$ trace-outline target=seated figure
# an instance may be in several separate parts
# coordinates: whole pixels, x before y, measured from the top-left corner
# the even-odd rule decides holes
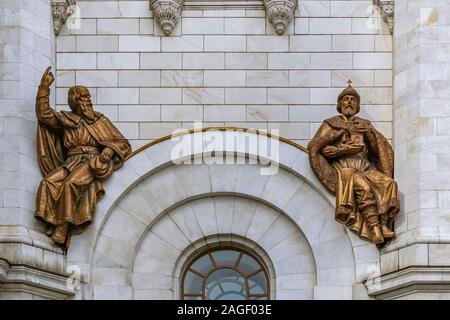
[[[126,157],[131,151],[131,147],[128,141],[110,121],[102,114],[93,110],[89,90],[82,86],[72,86],[68,92],[68,103],[72,111],[57,111],[49,107],[49,88],[54,79],[49,66],[42,77],[36,99],[36,115],[38,120],[37,143],[38,161],[44,178],[40,184],[37,194],[35,217],[48,225],[47,233],[55,243],[67,248],[71,233],[80,232],[93,221],[95,212],[96,202],[105,193],[102,182],[112,175],[113,171],[121,167]]]
[[[325,120],[309,144],[308,148],[311,167],[318,178],[327,189],[336,194],[336,220],[346,226],[361,237],[380,246],[397,235],[393,230],[394,220],[399,211],[399,205],[397,185],[393,178],[393,151],[386,138],[373,127],[370,121],[355,116],[360,110],[360,95],[349,85],[338,97],[337,111],[341,114]]]

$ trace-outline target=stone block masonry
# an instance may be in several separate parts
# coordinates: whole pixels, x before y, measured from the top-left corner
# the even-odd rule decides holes
[[[352,78],[355,87],[361,88],[363,97],[362,116],[368,117],[388,138],[392,138],[392,36],[383,22],[379,31],[368,28],[367,19],[372,1],[300,1],[294,19],[280,37],[266,18],[266,11],[245,8],[229,10],[193,10],[183,9],[181,18],[170,36],[164,36],[154,19],[148,1],[76,1],[81,10],[81,30],[69,30],[64,26],[57,37],[57,108],[66,108],[67,87],[74,84],[83,84],[91,88],[97,107],[108,114],[120,114],[116,119],[135,148],[180,127],[191,128],[193,121],[203,121],[205,125],[229,125],[265,129],[277,127],[288,134],[291,139],[305,145],[320,122],[333,114],[338,91]],[[294,130],[297,125],[303,130]]]
[[[36,192],[41,176],[36,157],[36,121],[34,109],[36,93],[43,70],[50,65],[55,65],[55,42],[50,4],[48,0],[34,1],[0,1],[0,8],[0,271],[0,299],[64,298],[73,293],[65,289],[65,264],[62,250],[53,246],[43,232],[46,228],[34,218]],[[66,63],[73,67],[89,67],[91,53],[87,53],[77,66],[75,60]],[[77,49],[72,43],[73,39],[69,37],[59,43],[69,53]],[[65,81],[71,82],[71,73],[65,75]],[[90,67],[96,68],[95,61]],[[55,96],[52,89],[53,102]]]

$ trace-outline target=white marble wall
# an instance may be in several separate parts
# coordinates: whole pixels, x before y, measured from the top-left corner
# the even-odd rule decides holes
[[[370,30],[367,25],[372,1],[300,1],[296,15],[283,36],[277,35],[271,23],[266,20],[264,10],[237,9],[233,10],[183,10],[181,19],[169,37],[162,36],[162,32],[154,20],[147,0],[137,1],[77,1],[81,11],[81,29],[63,29],[57,38],[57,93],[56,102],[59,108],[66,108],[67,88],[74,84],[86,85],[91,89],[97,109],[109,116],[132,142],[135,147],[153,139],[169,134],[176,128],[192,128],[192,121],[203,121],[206,126],[233,126],[268,129],[279,128],[282,136],[305,144],[323,119],[335,114],[335,99],[350,77],[361,92],[363,105],[361,115],[370,119],[390,140],[392,132],[392,38],[386,25],[382,22],[380,30]]]
[[[35,223],[33,217],[35,192],[40,178],[40,174],[35,155],[35,137],[36,131],[34,109],[35,93],[40,80],[40,76],[45,67],[54,63],[55,47],[50,8],[50,0],[40,0],[38,1],[1,1],[0,6],[0,141],[0,225],[19,225],[29,227],[33,227]],[[24,232],[17,229],[7,231],[13,234]],[[0,236],[5,234],[1,231]]]
[[[0,260],[6,264],[0,275],[0,299],[17,298],[32,298],[47,297],[60,298],[64,296],[53,292],[51,288],[61,292],[61,287],[65,288],[65,278],[54,274],[64,274],[64,260],[61,249],[54,247],[43,233],[43,225],[34,219],[35,195],[41,175],[36,159],[36,147],[35,143],[36,123],[34,111],[35,97],[42,73],[47,66],[55,64],[55,42],[51,15],[50,0],[16,1],[9,0],[1,0],[0,5]],[[51,289],[46,291],[38,288],[44,286]]]
[[[395,58],[395,131],[396,175],[401,191],[404,196],[402,221],[397,225],[401,235],[394,247],[401,247],[412,240],[419,242],[450,242],[450,223],[448,219],[450,213],[447,199],[450,188],[450,170],[448,165],[450,154],[448,147],[450,140],[450,133],[447,129],[450,103],[450,65],[448,39],[450,39],[450,10],[447,3],[440,1],[408,1],[396,0]]]
[[[450,133],[448,129],[450,102],[450,53],[449,49],[450,29],[450,10],[448,2],[436,0],[425,1],[413,0],[396,0],[394,43],[394,76],[395,101],[394,120],[395,173],[402,196],[402,210],[396,225],[399,237],[381,252],[381,270],[383,274],[391,274],[382,277],[381,286],[374,291],[389,297],[416,298],[448,299],[448,296],[431,293],[439,290],[450,290],[446,283],[450,275],[448,268],[450,264],[450,214],[448,196],[450,189],[450,151],[448,147],[450,143]]]

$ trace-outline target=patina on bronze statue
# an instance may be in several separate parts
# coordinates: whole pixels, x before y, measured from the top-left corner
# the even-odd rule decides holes
[[[50,66],[43,74],[36,98],[36,115],[38,120],[37,139],[37,149],[39,166],[44,176],[37,193],[35,217],[47,224],[47,235],[51,236],[52,240],[66,249],[69,245],[70,234],[80,232],[94,220],[96,202],[105,193],[102,182],[123,165],[126,156],[131,153],[131,147],[128,141],[111,122],[104,115],[93,110],[89,90],[82,86],[72,86],[68,92],[68,103],[72,111],[57,111],[51,108],[49,104],[50,85],[55,81]]]
[[[397,235],[393,230],[394,220],[399,211],[399,205],[397,185],[393,178],[393,153],[392,148],[384,136],[373,127],[370,121],[355,116],[360,110],[360,97],[349,81],[349,86],[341,92],[338,98],[337,110],[341,115],[325,120],[309,144],[308,148],[310,163],[315,174],[326,188],[336,194],[336,220],[345,225],[362,238],[381,246]]]

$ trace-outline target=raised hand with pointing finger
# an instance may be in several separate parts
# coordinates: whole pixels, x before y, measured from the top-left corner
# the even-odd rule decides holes
[[[51,66],[49,66],[45,71],[41,79],[41,85],[48,87],[54,82],[54,76],[51,71]]]
[[[103,182],[111,176],[113,172],[121,167],[127,156],[131,151],[131,147],[128,141],[112,123],[109,119],[102,114],[94,111],[91,101],[91,96],[88,88],[77,85],[69,88],[67,101],[71,111],[66,110],[58,111],[50,107],[50,86],[55,79],[49,66],[43,74],[36,98],[36,114],[38,122],[37,138],[36,140],[39,165],[44,177],[39,186],[37,194],[35,217],[46,224],[47,230],[46,234],[56,243],[64,248],[68,248],[72,231],[79,233],[94,220],[96,202],[105,193]]]

